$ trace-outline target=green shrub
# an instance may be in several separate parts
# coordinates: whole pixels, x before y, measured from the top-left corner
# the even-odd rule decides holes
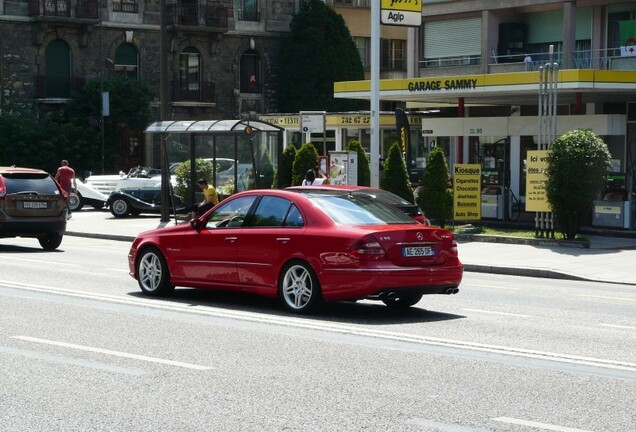
[[[260,188],[271,188],[273,183],[274,175],[274,168],[269,155],[266,150],[261,159],[259,172],[260,178],[258,184]]]
[[[358,158],[357,180],[357,184],[363,186],[370,186],[370,163],[364,149],[361,144],[358,140],[351,140],[348,144],[347,151],[353,151],[357,152]]]
[[[394,141],[389,149],[380,180],[380,187],[388,191],[395,193],[411,203],[414,203],[414,197],[401,148],[398,142]]]
[[[422,175],[422,185],[416,199],[416,203],[424,212],[428,219],[439,226],[444,227],[447,221],[452,218],[453,204],[453,199],[452,192],[449,188],[449,173],[447,163],[442,148],[436,147],[430,152],[428,160]]]
[[[566,239],[575,239],[586,219],[591,213],[594,200],[600,192],[610,166],[611,156],[606,145],[601,138],[590,130],[579,129],[569,132],[557,138],[551,146],[547,161],[546,176],[546,195],[551,207],[557,228],[562,233]]]
[[[293,165],[293,176],[292,181],[293,185],[301,185],[306,173],[309,169],[315,169],[318,162],[318,154],[315,146],[311,143],[305,143],[300,148],[296,154]]]
[[[175,195],[179,196],[183,202],[191,206],[193,203],[191,196],[192,186],[195,186],[195,192],[199,191],[197,185],[191,185],[191,178],[190,161],[184,161],[178,165],[175,171],[176,178]],[[195,161],[195,183],[198,179],[203,178],[207,180],[209,184],[212,184],[213,174],[213,164],[205,159],[197,158]],[[221,193],[221,191],[217,191],[217,193]]]
[[[272,187],[279,187],[280,182],[280,188],[285,188],[293,185],[293,166],[297,152],[295,145],[288,145],[283,151],[281,160],[279,161],[278,168],[275,172]]]

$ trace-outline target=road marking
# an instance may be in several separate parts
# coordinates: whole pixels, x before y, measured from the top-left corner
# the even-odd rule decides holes
[[[525,318],[529,318],[532,316],[528,315],[519,314],[493,311],[484,310],[478,309],[463,309],[461,310],[468,311],[481,313],[499,315],[512,316]]]
[[[632,326],[617,325],[611,324],[606,324],[602,323],[598,325],[601,326],[614,328],[627,329],[632,330],[636,330],[636,327]]]
[[[130,271],[126,268],[106,268],[105,270],[109,271],[120,272],[128,274],[129,272]]]
[[[58,266],[80,267],[82,265],[80,264],[69,263],[67,262],[54,261],[47,259],[41,259],[43,260],[26,258],[11,256],[3,256],[3,261],[9,260],[13,260],[22,262],[26,262],[35,263],[39,265],[46,264]]]
[[[580,294],[579,297],[593,298],[611,300],[628,301],[632,302],[636,302],[636,298],[618,297],[608,296],[592,295],[588,295]]]
[[[506,423],[532,427],[547,430],[559,432],[592,432],[592,431],[580,429],[561,426],[543,423],[512,418],[504,417],[494,418],[493,420]]]
[[[123,352],[115,351],[92,347],[62,342],[24,336],[12,336],[12,338],[31,342],[39,343],[68,348],[114,356],[128,358],[150,362],[163,364],[180,367],[197,370],[209,370],[213,368],[209,367],[203,366],[188,363],[169,360]]]
[[[117,373],[136,376],[148,374],[148,372],[140,369],[121,367],[82,359],[78,359],[52,354],[20,349],[9,347],[0,347],[0,353],[15,355],[48,362],[77,366]]]
[[[156,309],[228,319],[241,320],[247,322],[259,323],[320,331],[329,331],[334,333],[410,343],[476,351],[517,357],[625,371],[636,374],[636,363],[533,350],[504,346],[484,344],[458,340],[431,337],[402,333],[356,327],[348,325],[305,318],[274,316],[264,313],[223,310],[219,310],[208,306],[175,304],[173,301],[150,298],[131,298],[127,297],[50,287],[13,281],[1,281],[0,285],[15,289],[61,295],[91,300],[106,301],[138,307],[148,307]]]

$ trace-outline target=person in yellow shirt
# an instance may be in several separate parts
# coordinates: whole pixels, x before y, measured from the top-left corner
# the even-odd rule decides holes
[[[194,205],[192,209],[192,218],[195,218],[203,214],[208,210],[215,206],[219,202],[217,193],[214,187],[208,184],[206,179],[200,178],[197,183],[199,187],[203,193],[204,197],[203,201],[199,203]]]

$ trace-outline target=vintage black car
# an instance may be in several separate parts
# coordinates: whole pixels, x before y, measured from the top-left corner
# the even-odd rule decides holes
[[[126,189],[120,189],[111,193],[106,204],[109,208],[112,215],[119,218],[131,215],[138,215],[144,213],[152,213],[157,214],[161,213],[161,188],[147,189],[128,188]],[[184,206],[179,198],[175,196],[170,199],[169,207],[171,214],[173,211],[173,205],[177,209],[177,213],[186,213],[190,210]]]

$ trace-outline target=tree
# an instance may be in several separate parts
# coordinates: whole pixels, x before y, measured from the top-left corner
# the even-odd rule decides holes
[[[301,146],[296,155],[293,165],[293,174],[292,181],[293,185],[300,185],[305,177],[306,173],[309,169],[315,169],[318,161],[318,154],[315,146],[311,143],[306,143]]]
[[[399,195],[410,203],[414,203],[414,197],[405,163],[399,143],[395,140],[390,148],[385,162],[380,181],[381,188]]]
[[[370,171],[369,160],[364,149],[361,144],[358,140],[351,140],[348,144],[348,151],[353,151],[357,152],[358,157],[358,161],[357,174],[358,185],[365,186],[370,186]]]
[[[119,142],[123,131],[127,129],[142,131],[146,128],[152,117],[150,103],[152,92],[147,82],[133,79],[126,76],[118,74],[103,82],[103,88],[99,80],[91,80],[84,85],[79,93],[75,94],[65,109],[65,122],[74,127],[83,130],[91,130],[92,138],[85,143],[90,147],[81,151],[92,165],[85,168],[94,170],[97,165],[101,166],[101,140],[100,125],[102,105],[101,94],[102,89],[109,92],[109,103],[110,111],[109,116],[104,118],[104,127],[105,167],[109,170],[117,170],[121,169],[118,158],[119,152]],[[71,159],[71,155],[65,158]]]
[[[552,210],[558,229],[566,239],[575,239],[581,228],[586,218],[590,215],[594,200],[600,192],[611,162],[611,156],[606,145],[601,138],[590,130],[578,129],[569,132],[557,138],[551,146],[547,160],[546,177],[546,194]]]
[[[302,110],[349,111],[360,109],[360,102],[346,99],[334,99],[333,94],[333,83],[340,81],[352,81],[364,79],[364,71],[358,50],[342,16],[319,0],[311,0],[301,3],[300,11],[292,19],[289,33],[282,37],[276,81],[278,112],[298,112]]]
[[[452,217],[453,201],[452,192],[448,186],[449,173],[447,164],[444,153],[441,147],[435,147],[431,152],[422,175],[422,186],[420,191],[417,195],[416,202],[419,207],[423,210],[427,217],[438,224],[439,226],[444,227],[447,221]]]
[[[266,150],[262,157],[260,164],[260,169],[259,176],[260,174],[259,185],[260,188],[271,188],[272,183],[274,178],[274,168],[270,158],[269,154]]]

